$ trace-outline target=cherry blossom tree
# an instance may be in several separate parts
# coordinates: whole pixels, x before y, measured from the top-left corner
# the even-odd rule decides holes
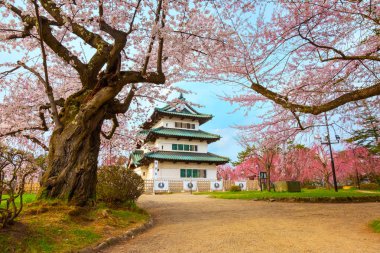
[[[229,164],[224,164],[226,165],[221,165],[217,166],[217,178],[223,180],[236,180],[237,178],[235,171],[235,168],[233,167]]]
[[[0,142],[0,204],[3,204],[0,208],[0,221],[1,227],[5,227],[8,225],[12,224],[21,212],[23,207],[23,196],[25,192],[25,185],[29,179],[32,179],[38,172],[39,168],[32,154],[4,146]]]
[[[227,94],[226,100],[248,109],[266,108],[266,113],[261,116],[261,123],[250,126],[252,138],[260,138],[260,134],[286,133],[287,137],[293,137],[300,132],[322,124],[321,113],[333,110],[336,117],[332,119],[338,122],[353,121],[357,105],[353,102],[361,103],[364,99],[375,114],[379,113],[380,84],[379,80],[380,60],[380,36],[379,32],[380,20],[379,0],[363,0],[359,1],[341,0],[290,1],[286,0],[272,1],[257,1],[250,2],[255,7],[239,16],[229,16],[221,5],[220,10],[228,17],[224,22],[234,28],[234,44],[220,52],[211,64],[215,71],[211,74],[204,72],[201,76],[242,86],[242,91],[235,95]]]
[[[301,145],[295,145],[297,146],[292,146],[287,150],[281,150],[280,156],[280,160],[278,166],[275,171],[277,173],[276,178],[280,180],[299,181],[305,183],[310,180],[306,176],[305,170],[307,170],[312,161],[313,158],[311,150]]]
[[[336,160],[338,171],[339,172],[337,176],[340,181],[345,181],[352,180],[359,189],[360,187],[360,181],[365,177],[371,178],[371,181],[376,182],[375,178],[380,176],[380,160],[377,156],[372,154],[369,150],[363,147],[357,147],[350,145],[348,148],[336,154]]]
[[[96,169],[101,142],[116,136],[115,146],[133,146],[136,140],[136,131],[128,131],[144,118],[148,106],[157,99],[164,101],[172,83],[187,79],[220,80],[242,85],[244,93],[226,99],[248,108],[271,101],[271,106],[252,136],[259,138],[258,131],[265,131],[269,135],[281,132],[281,141],[319,123],[319,113],[335,109],[344,113],[352,102],[366,99],[371,108],[379,108],[377,97],[380,93],[380,86],[377,75],[379,68],[379,6],[375,0],[351,1],[332,0],[302,1],[200,1],[134,0],[126,1],[32,0],[26,1],[0,0],[0,51],[9,54],[1,60],[0,86],[5,95],[0,104],[0,138],[14,137],[25,138],[48,151],[48,167],[42,181],[41,197],[64,199],[75,205],[87,205],[92,203],[95,197]]]
[[[253,149],[252,154],[250,158],[250,164],[254,166],[259,171],[263,171],[267,173],[267,178],[266,182],[267,190],[270,191],[272,181],[277,180],[276,175],[279,175],[273,171],[277,168],[280,161],[280,150],[272,138],[267,138],[261,141],[263,142],[254,145],[258,148]]]
[[[128,131],[144,118],[151,103],[158,100],[164,101],[172,83],[182,80],[186,73],[193,70],[191,66],[204,65],[228,42],[226,38],[234,31],[224,25],[215,9],[215,2],[203,1],[143,1],[139,0],[123,1],[101,0],[97,1],[59,0],[54,1],[36,0],[24,1],[0,0],[0,52],[7,55],[1,59],[0,87],[4,96],[0,103],[0,137],[4,139],[12,137],[26,138],[49,152],[47,169],[42,180],[41,198],[61,198],[75,205],[90,205],[95,199],[96,172],[101,143],[116,136],[115,146],[133,146],[136,140],[136,130]],[[244,3],[239,1],[233,4],[229,11],[233,13],[244,8]]]
[[[235,167],[236,175],[240,177],[245,179],[249,179],[253,180],[253,179],[257,178],[259,170],[258,172],[258,170],[259,168],[254,158],[250,157],[239,164]]]

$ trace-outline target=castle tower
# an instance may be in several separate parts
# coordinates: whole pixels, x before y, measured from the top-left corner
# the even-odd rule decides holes
[[[155,108],[149,120],[142,125],[145,145],[151,147],[149,150],[144,148],[136,150],[131,154],[129,166],[145,179],[181,179],[191,178],[194,179],[217,179],[217,173],[216,166],[230,162],[228,158],[224,157],[208,152],[208,144],[218,141],[221,137],[217,135],[200,130],[200,126],[206,122],[212,119],[213,115],[199,113],[192,107],[188,103],[182,95],[178,98],[182,101],[175,106],[168,105],[162,108]],[[154,176],[154,164],[155,160],[158,165],[157,175]]]

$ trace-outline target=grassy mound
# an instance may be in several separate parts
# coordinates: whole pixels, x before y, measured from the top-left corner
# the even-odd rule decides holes
[[[99,204],[96,208],[82,208],[70,207],[57,201],[50,202],[33,202],[26,205],[21,215],[17,220],[16,224],[8,228],[0,230],[0,252],[65,252],[78,250],[85,247],[97,244],[107,238],[121,234],[127,230],[139,226],[147,221],[149,217],[146,212],[134,206],[126,206],[110,208],[103,204]],[[34,200],[33,196],[29,196],[30,202]]]

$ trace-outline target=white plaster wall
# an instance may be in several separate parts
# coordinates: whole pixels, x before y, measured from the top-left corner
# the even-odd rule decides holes
[[[155,144],[154,144],[157,149],[167,151],[172,151],[172,144],[183,144],[194,145],[198,145],[198,153],[207,153],[208,151],[208,145],[206,141],[193,140],[189,141],[188,139],[182,139],[178,140],[177,138],[165,138],[159,137],[158,139],[157,137]],[[181,152],[196,152],[194,151],[178,151]]]
[[[175,128],[175,122],[179,122],[195,124],[195,129],[187,129],[190,130],[199,130],[199,123],[196,119],[195,121],[183,119],[177,118],[171,118],[165,117],[163,118],[155,124],[152,128],[166,127],[167,128]]]
[[[201,163],[202,164],[194,163],[189,163],[179,162],[175,163],[171,162],[159,162],[158,169],[159,167],[158,175],[158,179],[181,179],[180,174],[180,169],[194,169],[207,170],[206,174],[207,178],[205,179],[212,179],[212,180],[217,178],[216,174],[217,170],[215,164]],[[151,163],[147,169],[147,176],[143,179],[153,179],[153,163]],[[201,179],[203,178],[198,178]]]
[[[147,166],[142,166],[140,167],[136,167],[138,168],[134,169],[134,172],[139,175],[144,179],[147,179],[152,178],[152,175],[150,174]],[[145,176],[144,174],[145,171]]]

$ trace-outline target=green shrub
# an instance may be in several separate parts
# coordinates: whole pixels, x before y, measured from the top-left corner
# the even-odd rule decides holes
[[[106,166],[99,169],[98,173],[97,192],[97,199],[112,204],[118,204],[130,202],[133,202],[138,199],[144,191],[144,180],[138,175],[131,170],[121,166]]]
[[[360,189],[363,190],[378,190],[380,189],[380,185],[379,185],[375,183],[366,183],[368,184],[364,184],[360,185]]]
[[[241,190],[240,186],[237,185],[233,185],[230,187],[230,191],[233,192],[237,192],[241,191]]]

